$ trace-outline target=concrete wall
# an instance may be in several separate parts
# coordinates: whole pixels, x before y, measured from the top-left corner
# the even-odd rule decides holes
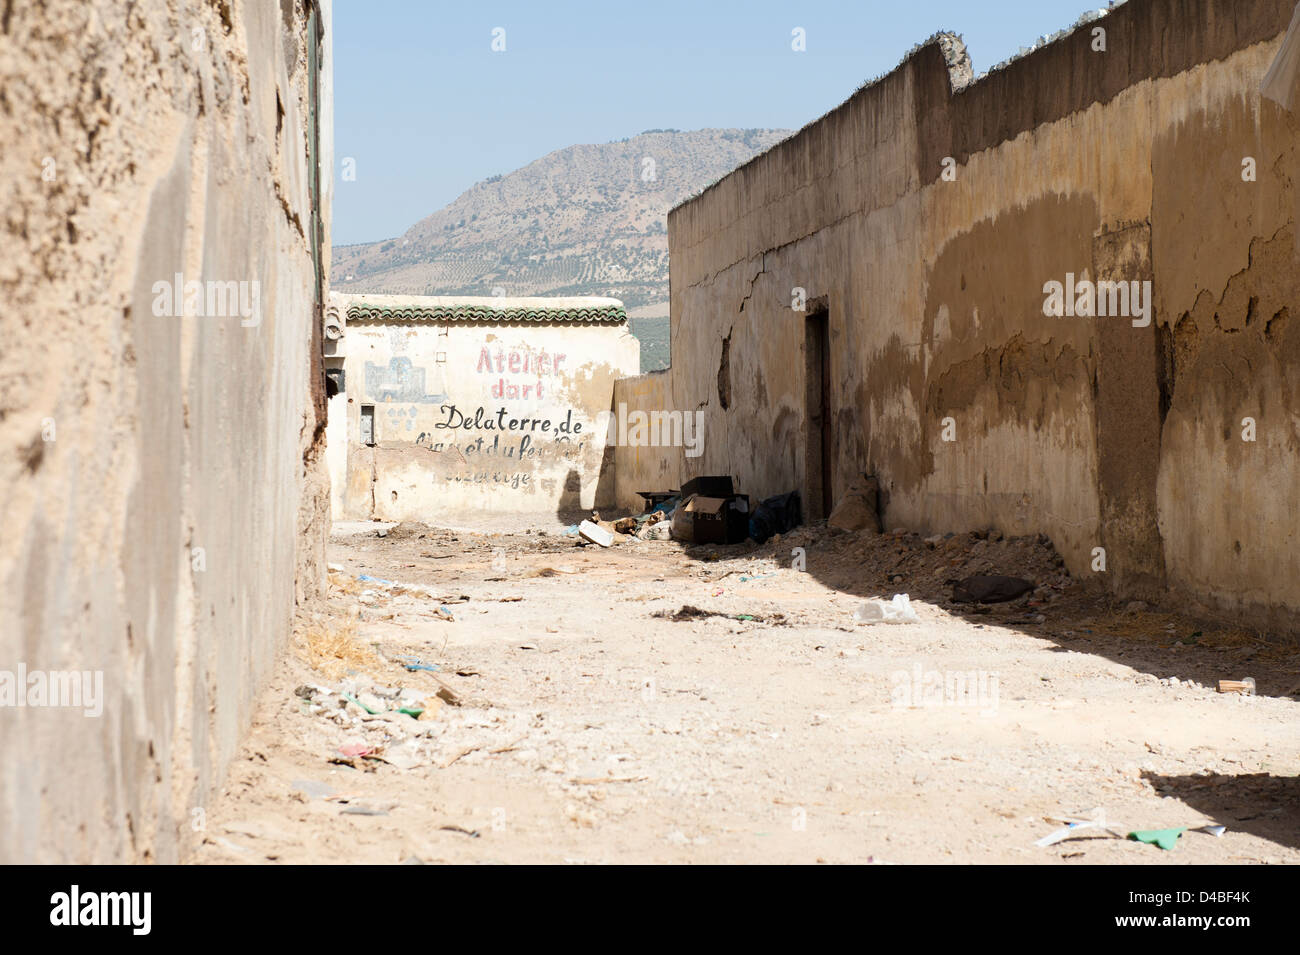
[[[673,366],[666,400],[652,387],[646,399],[708,412],[703,456],[671,461],[621,448],[616,458],[619,497],[666,474],[731,473],[751,495],[808,487],[805,329],[810,313],[792,309],[796,287],[828,314],[833,494],[838,497],[860,471],[882,478],[886,524],[939,532],[994,526],[1008,533],[1046,532],[1076,574],[1092,574],[1093,548],[1107,549],[1106,582],[1124,594],[1157,594],[1170,587],[1188,599],[1272,627],[1292,629],[1300,603],[1300,431],[1300,331],[1295,324],[1297,119],[1257,93],[1295,6],[1290,0],[1136,0],[970,85],[953,88],[965,65],[946,39],[924,46],[882,80],[669,214]],[[1068,275],[1153,282],[1154,316],[1147,328],[1122,318],[1047,317],[1043,287]],[[1257,421],[1258,441],[1241,441],[1243,416]],[[1256,182],[1243,181],[1243,158],[1255,159]],[[1106,50],[1094,50],[1095,27],[1105,29]]]
[[[639,371],[639,345],[626,324],[486,322],[382,321],[349,321],[330,362],[343,365],[346,395],[332,398],[330,423],[332,482],[337,489],[337,518],[434,522],[511,514],[554,515],[613,503],[613,469],[602,470],[607,436],[606,422],[615,380]],[[361,441],[362,408],[374,408],[374,447]],[[349,302],[375,298],[333,294],[330,301],[343,311]],[[441,299],[389,296],[384,299],[414,305]],[[333,443],[335,428],[346,443],[346,454]],[[343,409],[345,424],[334,421],[334,408]]]
[[[4,486],[0,582],[0,671],[86,671],[102,674],[101,714],[87,717],[84,707],[0,707],[0,862],[171,861],[181,857],[248,723],[254,694],[287,640],[296,601],[317,590],[328,494],[320,459],[323,397],[313,262],[307,12],[302,2],[51,0],[5,5],[0,23],[0,198],[0,486]],[[190,282],[234,284],[246,308],[222,301],[225,285],[187,297]],[[320,71],[329,76],[328,4]],[[329,114],[320,129],[328,179]],[[180,312],[170,287],[182,275]]]

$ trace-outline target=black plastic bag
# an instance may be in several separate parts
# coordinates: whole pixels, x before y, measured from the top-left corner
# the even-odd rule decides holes
[[[758,543],[764,543],[774,535],[788,532],[802,523],[801,504],[799,493],[795,490],[784,494],[770,497],[762,501],[755,510],[749,521],[749,536]]]

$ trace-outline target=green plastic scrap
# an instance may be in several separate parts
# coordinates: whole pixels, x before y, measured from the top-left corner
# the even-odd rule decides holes
[[[343,693],[342,695],[348,700],[362,708],[368,714],[373,715],[377,715],[379,711],[372,709],[349,694]]]
[[[341,694],[351,702],[362,708],[368,715],[378,715],[380,711],[371,708],[351,695],[346,693]],[[401,707],[396,712],[419,719],[423,712],[423,708],[415,707]]]
[[[1147,844],[1153,844],[1164,850],[1172,850],[1180,837],[1186,831],[1186,827],[1168,829],[1135,831],[1128,833],[1128,838]]]

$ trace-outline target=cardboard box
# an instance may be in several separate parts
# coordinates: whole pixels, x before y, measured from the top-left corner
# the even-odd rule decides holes
[[[698,494],[688,500],[674,512],[672,523],[672,536],[677,539],[697,543],[717,543],[726,544],[743,542],[748,536],[749,500],[747,496],[734,494],[726,497],[711,497]]]
[[[699,476],[688,481],[681,487],[681,496],[683,500],[694,495],[699,495],[714,498],[729,498],[735,495],[732,477],[725,476]]]

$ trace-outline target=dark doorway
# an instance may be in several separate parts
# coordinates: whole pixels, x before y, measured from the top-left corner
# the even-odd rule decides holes
[[[831,467],[832,443],[830,404],[829,331],[828,310],[824,307],[809,313],[805,328],[806,432],[805,478],[805,504],[808,520],[826,519],[832,508],[832,490]]]

